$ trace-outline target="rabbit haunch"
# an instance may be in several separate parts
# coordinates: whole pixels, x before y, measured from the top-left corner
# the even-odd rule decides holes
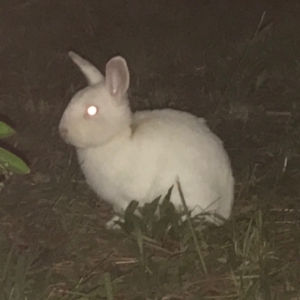
[[[230,218],[234,194],[234,182],[229,159],[220,140],[207,126],[204,120],[185,112],[170,109],[141,111],[132,114],[129,105],[127,94],[129,83],[129,71],[125,60],[120,57],[114,57],[106,64],[106,77],[102,75],[100,71],[89,62],[70,51],[70,56],[84,74],[89,84],[85,89],[77,92],[65,110],[59,126],[60,132],[65,141],[76,147],[80,165],[89,186],[103,199],[112,204],[115,212],[122,213],[132,200],[137,200],[142,205],[166,194],[168,190],[179,178],[188,208],[193,210],[192,215],[204,212],[213,212],[226,219]],[[178,210],[181,206],[182,202],[176,185],[172,190],[171,200]],[[107,223],[108,228],[114,226],[115,217]],[[220,224],[220,219],[208,218],[209,221]],[[93,114],[88,113],[91,106]]]

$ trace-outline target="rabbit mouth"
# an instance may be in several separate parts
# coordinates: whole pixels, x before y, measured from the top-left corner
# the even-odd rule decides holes
[[[64,141],[68,143],[68,130],[65,128],[61,128],[63,127],[59,128],[59,131],[60,135]]]
[[[69,134],[68,129],[61,127],[59,130],[60,135],[61,137],[64,141],[66,143],[70,145],[74,145],[75,146],[71,139]]]
[[[66,144],[73,146],[77,149],[83,149],[88,148],[85,145],[79,142],[75,139],[69,134],[67,129],[60,129],[59,132],[61,137]]]

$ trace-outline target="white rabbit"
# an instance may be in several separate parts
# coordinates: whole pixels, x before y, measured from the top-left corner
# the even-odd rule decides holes
[[[171,201],[179,211],[182,203],[176,184],[177,177],[179,179],[187,205],[193,216],[202,212],[212,212],[226,219],[230,218],[234,195],[234,181],[229,159],[220,140],[207,126],[205,120],[185,112],[169,109],[139,111],[132,114],[127,95],[130,77],[128,68],[125,59],[119,56],[112,58],[106,65],[106,74],[105,78],[97,68],[74,52],[70,52],[69,56],[85,75],[89,85],[75,94],[64,112],[59,126],[60,134],[67,143],[74,145],[77,149],[78,159],[88,184],[101,198],[109,202],[117,213],[122,213],[132,200],[137,200],[141,206],[161,195],[163,197],[171,186],[174,185],[171,197]],[[115,216],[107,224],[107,228],[116,228],[115,221],[120,218]],[[210,223],[222,224],[219,218],[209,218]]]

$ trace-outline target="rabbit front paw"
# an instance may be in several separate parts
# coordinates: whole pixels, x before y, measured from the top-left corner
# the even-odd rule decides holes
[[[113,230],[119,229],[121,228],[120,225],[116,224],[115,222],[123,220],[118,216],[116,214],[112,219],[107,222],[106,223],[106,229],[110,230],[114,229]]]

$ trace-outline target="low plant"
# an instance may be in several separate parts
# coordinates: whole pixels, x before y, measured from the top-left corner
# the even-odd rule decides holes
[[[11,175],[14,174],[27,174],[30,172],[30,168],[28,166],[20,157],[5,149],[1,147],[0,148],[0,173],[6,177]],[[0,139],[10,137],[16,134],[15,130],[5,123],[0,121]]]

